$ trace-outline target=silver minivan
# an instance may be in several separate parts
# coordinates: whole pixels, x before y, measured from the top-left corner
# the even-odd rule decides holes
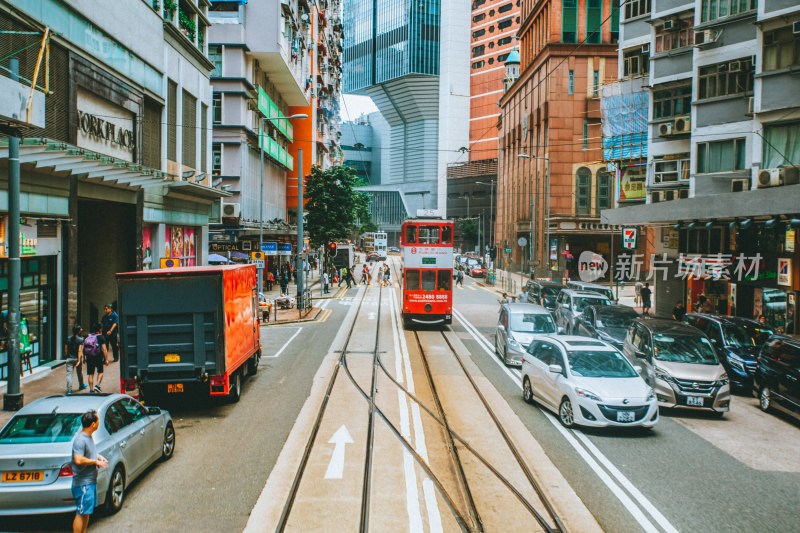
[[[613,291],[610,287],[603,286],[598,284],[580,281],[568,281],[566,288],[581,291],[595,292],[603,295],[613,302],[617,301]]]
[[[501,306],[495,337],[495,353],[503,360],[506,365],[522,365],[523,356],[534,336],[544,334],[556,334],[556,326],[548,310],[539,305],[523,303],[506,303]]]
[[[566,289],[561,291],[558,297],[554,314],[557,327],[564,332],[568,334],[572,334],[578,319],[583,313],[588,306],[597,305],[612,305],[613,302],[605,296],[595,292]]]

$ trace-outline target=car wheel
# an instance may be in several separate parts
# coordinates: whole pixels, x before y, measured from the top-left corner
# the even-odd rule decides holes
[[[251,357],[248,361],[248,375],[256,375],[258,371],[258,367],[260,359],[261,354],[260,351]]]
[[[125,497],[126,483],[124,470],[122,465],[117,465],[114,470],[111,476],[105,503],[107,511],[111,514],[115,514],[122,508]]]
[[[528,377],[523,378],[523,398],[525,402],[531,404],[535,404],[535,401],[530,381]]]
[[[571,428],[575,425],[573,408],[571,402],[566,396],[562,401],[559,408],[559,419],[562,425],[567,428]]]
[[[172,423],[170,421],[165,429],[164,438],[162,446],[162,459],[166,461],[170,459],[173,456],[175,448],[175,433],[174,428]]]
[[[762,410],[766,412],[770,410],[772,406],[772,398],[771,389],[767,386],[762,387],[759,393],[759,406]]]
[[[241,372],[237,371],[231,376],[231,380],[228,400],[232,403],[238,402],[241,396],[241,382],[240,373]]]

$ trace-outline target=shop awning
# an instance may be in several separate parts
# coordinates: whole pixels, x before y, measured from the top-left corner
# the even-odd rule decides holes
[[[607,210],[601,211],[601,222],[609,224],[632,225],[670,224],[683,221],[708,221],[712,220],[800,214],[800,185],[787,185],[740,192],[718,194]]]
[[[195,197],[199,197],[213,200],[222,197],[227,197],[232,196],[231,192],[218,189],[187,181],[176,181],[172,182],[169,182],[169,190],[166,196],[170,196],[173,192],[186,194]]]
[[[20,150],[20,163],[23,168],[32,168],[53,174],[73,175],[85,180],[129,188],[163,186],[173,184],[172,176],[164,172],[57,141],[39,138],[35,139],[22,139]],[[3,137],[0,141],[0,160],[9,158],[8,139]]]

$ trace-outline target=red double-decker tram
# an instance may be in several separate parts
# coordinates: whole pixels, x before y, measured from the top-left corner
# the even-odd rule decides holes
[[[425,325],[448,324],[452,323],[453,247],[453,221],[429,218],[418,218],[404,221],[401,230],[401,242],[403,261],[402,312],[404,326],[408,328],[414,325]]]

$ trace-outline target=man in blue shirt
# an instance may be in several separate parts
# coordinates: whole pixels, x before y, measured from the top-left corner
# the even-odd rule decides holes
[[[117,313],[112,308],[110,304],[107,304],[104,309],[104,314],[101,320],[102,322],[102,334],[106,341],[107,345],[107,351],[113,351],[113,360],[114,362],[118,361],[119,357],[118,335],[119,329],[119,319]]]
[[[77,434],[73,441],[72,448],[72,463],[73,475],[71,492],[76,502],[76,516],[73,522],[73,533],[85,533],[87,529],[89,518],[93,512],[97,498],[97,468],[106,468],[108,464],[107,460],[98,454],[92,436],[99,426],[99,417],[95,411],[90,411],[81,415],[82,431]]]

